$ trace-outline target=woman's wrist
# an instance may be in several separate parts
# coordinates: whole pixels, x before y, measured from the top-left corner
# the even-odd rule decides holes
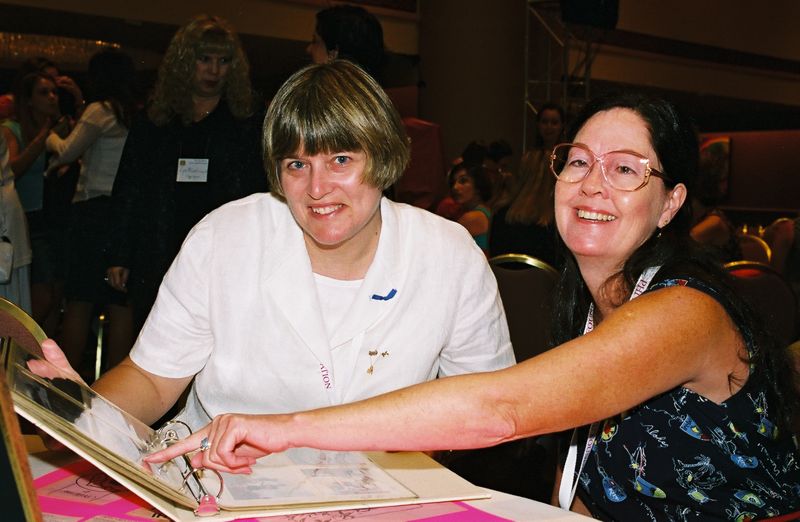
[[[272,436],[275,446],[279,449],[276,451],[284,451],[291,448],[303,446],[304,441],[300,440],[297,434],[303,434],[303,418],[304,414],[302,413],[281,414],[276,416],[271,416],[275,421],[275,430]]]

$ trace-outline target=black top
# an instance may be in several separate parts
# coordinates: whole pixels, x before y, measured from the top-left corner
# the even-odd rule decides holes
[[[800,460],[789,435],[778,433],[773,421],[768,394],[759,383],[762,369],[752,366],[750,377],[741,390],[719,405],[686,388],[678,387],[646,401],[630,411],[603,422],[580,479],[579,495],[595,518],[602,520],[667,520],[671,521],[710,520],[754,520],[800,510]],[[717,299],[728,311],[730,305],[712,288],[696,279],[667,279],[651,286],[650,290],[679,285],[698,289]],[[750,331],[741,330],[749,349],[753,349]],[[584,448],[579,444],[579,462]]]
[[[234,117],[223,99],[214,111],[201,121],[185,126],[177,118],[160,128],[144,116],[133,123],[124,147],[113,189],[113,230],[108,249],[108,266],[124,266],[131,270],[128,285],[134,305],[141,302],[152,304],[161,281],[189,231],[204,215],[225,203],[254,193],[268,191],[268,181],[263,167],[261,137],[263,111],[241,120]],[[207,182],[177,182],[178,158],[205,158],[209,160]]]
[[[496,211],[492,220],[489,247],[491,257],[507,253],[526,254],[544,261],[552,266],[556,266],[555,242],[556,226],[550,225],[545,227],[535,224],[528,225],[516,223],[512,224],[506,223],[506,215],[509,207],[504,207]]]

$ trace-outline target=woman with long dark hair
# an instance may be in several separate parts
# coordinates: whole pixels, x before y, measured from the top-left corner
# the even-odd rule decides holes
[[[482,250],[488,257],[489,245],[489,237],[492,215],[487,203],[492,195],[492,187],[488,170],[482,166],[469,166],[462,163],[453,167],[449,176],[453,198],[460,206],[462,213],[456,221],[464,226]]]

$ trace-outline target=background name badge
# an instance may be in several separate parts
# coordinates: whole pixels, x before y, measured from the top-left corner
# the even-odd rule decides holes
[[[178,158],[177,175],[177,182],[206,182],[208,174],[209,158]]]

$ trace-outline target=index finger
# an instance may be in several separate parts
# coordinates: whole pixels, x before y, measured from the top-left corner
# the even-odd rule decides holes
[[[144,457],[144,462],[155,463],[162,463],[184,454],[199,450],[200,446],[200,442],[207,434],[207,429],[204,428],[162,450],[160,450]]]

